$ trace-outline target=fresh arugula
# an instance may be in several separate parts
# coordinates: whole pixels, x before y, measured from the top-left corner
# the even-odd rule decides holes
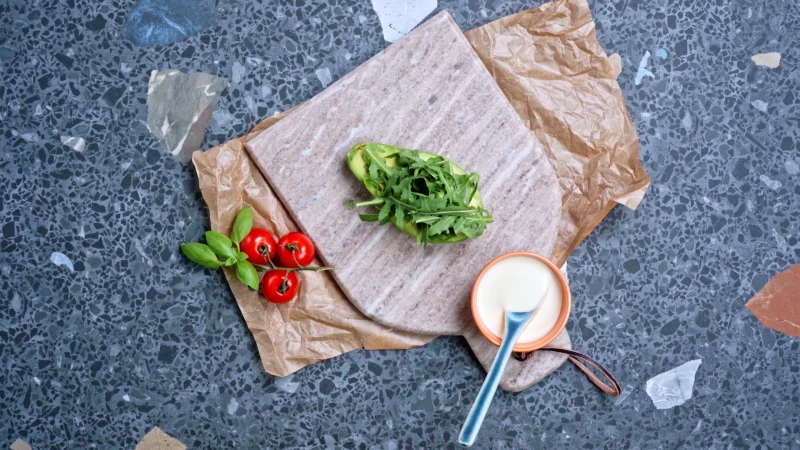
[[[475,173],[467,173],[457,165],[442,156],[415,150],[409,150],[377,143],[362,143],[355,146],[348,152],[348,165],[353,173],[375,198],[355,204],[351,199],[347,201],[348,209],[374,207],[378,213],[358,214],[363,222],[379,222],[381,226],[392,221],[398,229],[416,238],[417,242],[425,247],[432,243],[453,243],[480,236],[492,219],[491,214],[484,208],[478,188],[480,177]]]

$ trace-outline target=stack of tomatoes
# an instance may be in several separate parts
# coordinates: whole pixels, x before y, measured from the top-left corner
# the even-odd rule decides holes
[[[285,303],[290,301],[296,296],[298,289],[298,279],[295,272],[299,270],[308,269],[315,256],[315,248],[310,238],[299,232],[290,232],[280,238],[277,242],[268,230],[261,228],[252,228],[240,243],[240,250],[247,254],[249,262],[261,266],[269,266],[259,285],[260,291],[267,300],[273,303]]]

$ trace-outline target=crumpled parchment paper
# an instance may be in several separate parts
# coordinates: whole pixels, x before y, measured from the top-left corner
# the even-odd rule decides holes
[[[561,0],[497,20],[465,34],[506,96],[540,142],[559,175],[563,205],[557,242],[551,260],[562,266],[571,251],[585,238],[618,202],[632,209],[639,204],[649,184],[649,177],[638,160],[639,143],[616,79],[621,70],[618,55],[607,56],[596,40],[594,23],[586,0]],[[226,276],[248,327],[254,335],[265,370],[273,375],[285,376],[317,361],[334,357],[356,348],[377,349],[406,349],[425,344],[435,337],[395,331],[366,318],[346,299],[328,273],[302,272],[301,292],[296,300],[285,305],[270,305],[236,280],[234,273],[227,269]],[[193,157],[203,195],[209,206],[212,229],[227,233],[238,209],[249,203],[254,208],[254,224],[280,235],[298,228],[244,150],[243,143],[290,113],[291,109],[259,123],[249,135],[228,142],[204,153],[196,152]],[[542,352],[505,375],[501,385],[504,389],[518,391],[526,388],[543,378],[566,360],[566,356]],[[468,341],[484,366],[491,363],[494,348],[482,348],[480,336],[470,335]],[[569,337],[565,331],[558,339],[561,345],[569,348]]]
[[[418,335],[391,330],[365,317],[346,298],[330,275],[324,272],[298,271],[299,289],[297,299],[282,305],[271,304],[237,280],[233,268],[225,268],[225,275],[248,327],[254,336],[265,370],[273,375],[282,376],[288,375],[308,365],[358,348],[373,349],[407,349],[425,344],[435,337]],[[212,229],[228,234],[236,214],[243,206],[252,206],[254,226],[268,229],[275,236],[283,235],[298,228],[244,149],[245,138],[232,140],[205,152],[194,152],[193,159],[199,177],[202,194],[208,205]],[[321,265],[318,259],[313,265]]]
[[[465,33],[468,39],[506,96],[540,142],[556,170],[562,189],[562,213],[557,241],[550,258],[558,266],[563,265],[570,253],[578,246],[618,202],[635,210],[651,181],[639,160],[639,141],[616,78],[621,71],[619,55],[607,56],[595,37],[595,24],[585,0],[562,0],[503,18]]]

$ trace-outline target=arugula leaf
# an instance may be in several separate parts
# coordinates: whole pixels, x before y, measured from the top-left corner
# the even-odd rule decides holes
[[[358,214],[361,220],[383,224],[392,221],[398,229],[413,236],[419,244],[456,242],[480,236],[492,219],[491,214],[484,208],[478,193],[479,176],[474,173],[467,173],[451,161],[441,156],[415,150],[408,150],[381,144],[365,143],[354,146],[348,154],[348,163],[353,172],[375,198],[355,205],[355,208],[374,206],[375,212],[367,214]],[[413,223],[414,227],[404,227],[409,222]]]
[[[368,168],[369,174],[372,179],[378,179],[382,177],[379,174],[378,167],[376,164],[370,164]]]
[[[456,217],[452,216],[442,218],[433,224],[428,228],[428,236],[437,235],[442,233],[450,228],[455,223]]]
[[[248,235],[252,227],[252,210],[250,206],[246,206],[238,212],[233,225],[230,237],[231,241],[237,244],[237,248],[242,239]]]
[[[379,169],[388,175],[391,175],[392,171],[387,165],[385,161],[382,157],[376,155],[374,150],[371,147],[367,146],[364,151],[365,155],[371,162],[370,166],[375,165],[377,169]],[[373,176],[373,178],[378,178],[377,176]]]
[[[403,208],[395,208],[395,224],[397,228],[398,229],[402,229],[405,223],[405,213]]]
[[[392,205],[393,204],[389,201],[385,201],[378,215],[378,220],[382,221],[388,217],[391,211]]]

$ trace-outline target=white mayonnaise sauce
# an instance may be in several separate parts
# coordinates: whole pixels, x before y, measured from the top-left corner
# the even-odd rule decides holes
[[[554,327],[562,308],[562,294],[559,279],[549,266],[537,259],[525,256],[512,256],[496,263],[485,272],[477,288],[477,311],[482,321],[489,330],[499,337],[503,338],[505,311],[530,311],[539,306],[539,310],[525,328],[518,340],[519,343],[532,342],[543,337]]]

